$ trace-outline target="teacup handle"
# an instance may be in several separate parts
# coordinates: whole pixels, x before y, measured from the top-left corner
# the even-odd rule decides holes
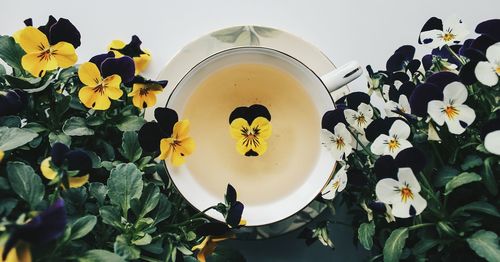
[[[321,79],[327,88],[329,92],[333,92],[338,89],[362,75],[362,69],[357,61],[351,61],[334,70],[321,77]]]

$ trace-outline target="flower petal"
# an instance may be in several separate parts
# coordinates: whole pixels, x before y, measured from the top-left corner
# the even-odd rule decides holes
[[[174,125],[173,130],[173,132],[172,137],[173,137],[178,140],[181,140],[189,137],[190,123],[190,121],[186,119],[184,120],[179,121]]]
[[[414,216],[418,215],[424,211],[427,206],[427,202],[420,194],[416,193],[415,195],[414,193],[413,200],[411,201],[409,201],[415,210],[415,214],[411,215]]]
[[[132,58],[126,56],[118,58],[108,58],[104,60],[100,66],[103,77],[111,76],[115,74],[119,75],[124,83],[127,83],[133,80],[135,72],[135,67]]]
[[[86,87],[81,88],[78,94],[80,100],[87,108],[91,108],[93,107],[95,103],[97,98],[97,94],[94,90],[94,88],[89,86],[84,86]]]
[[[42,32],[38,29],[31,26],[28,26],[21,31],[19,35],[19,43],[23,50],[27,53],[39,52],[49,48],[49,42],[47,36]]]
[[[236,139],[244,138],[244,134],[242,133],[244,128],[249,129],[250,129],[250,127],[248,123],[245,119],[241,118],[236,118],[238,119],[235,119],[231,122],[230,129],[231,136]]]
[[[94,87],[100,84],[102,80],[102,78],[100,72],[98,68],[95,63],[89,62],[84,62],[86,63],[81,64],[78,70],[78,75],[81,82],[86,85],[90,87]]]
[[[466,105],[460,105],[456,106],[456,108],[459,112],[456,118],[452,120],[447,118],[445,118],[445,120],[448,126],[450,133],[456,134],[460,134],[464,132],[466,128],[467,127],[471,124],[472,124],[476,117],[475,113],[473,109]]]
[[[48,69],[47,70],[48,64],[50,59],[42,59],[39,57],[43,54],[40,52],[32,52],[34,53],[29,53],[23,56],[21,60],[22,66],[28,72],[35,77],[43,77]],[[55,62],[55,59],[51,61]],[[50,66],[53,67],[53,64]]]
[[[83,150],[79,149],[74,149],[76,150],[72,150],[66,154],[66,157],[68,161],[68,170],[73,171],[73,170],[77,170],[85,172],[90,171],[92,168],[92,160],[88,154]]]
[[[474,70],[475,75],[478,81],[487,86],[495,86],[498,82],[498,75],[495,71],[493,67],[493,65],[488,62],[480,61],[482,62],[478,62]]]
[[[63,163],[65,159],[66,155],[70,150],[65,144],[57,142],[58,143],[54,143],[51,149],[51,160],[53,164],[57,166],[61,166]]]
[[[133,59],[135,66],[135,75],[137,75],[145,70],[149,64],[149,63],[151,59],[151,55],[148,53],[144,54],[142,54],[138,57],[133,57]]]
[[[96,93],[95,96],[95,101],[92,105],[91,107],[95,110],[106,110],[110,107],[111,103],[111,102],[107,95],[99,93]]]
[[[57,22],[50,27],[49,36],[50,44],[54,45],[60,42],[66,42],[70,44],[75,48],[79,47],[81,43],[80,40],[81,36],[79,31],[77,29],[69,20],[64,18],[60,18]]]
[[[174,125],[178,122],[178,116],[176,111],[172,109],[168,108],[156,108],[154,114],[159,126],[164,132],[165,133],[165,137],[170,137],[172,133]]]
[[[70,189],[71,188],[77,188],[82,186],[88,182],[89,180],[89,176],[87,173],[87,175],[75,177],[69,177],[68,180]]]
[[[159,144],[160,150],[160,154],[158,158],[161,160],[164,160],[168,158],[172,155],[173,151],[173,147],[171,145],[173,141],[173,138],[164,138],[160,140],[160,146]]]
[[[51,157],[47,157],[49,158],[46,158],[41,162],[40,169],[44,177],[50,180],[54,179],[57,175],[57,172],[52,169],[51,166]]]
[[[465,85],[460,82],[456,81],[458,82],[453,82],[449,84],[444,88],[443,93],[443,99],[445,103],[449,102],[453,102],[454,105],[461,104],[462,104],[466,101],[468,94],[467,90],[465,86]]]
[[[486,56],[489,62],[493,63],[497,62],[496,63],[500,62],[500,42],[490,46],[486,51]]]
[[[58,67],[65,68],[72,66],[76,63],[78,58],[75,52],[75,49],[72,44],[65,42],[60,42],[52,46],[52,54],[54,58],[57,62]]]
[[[487,150],[492,153],[498,155],[500,155],[500,130],[496,130],[487,134],[484,139],[484,145]]]
[[[411,217],[410,212],[411,205],[410,201],[402,202],[403,201],[399,201],[392,204],[392,212],[391,212],[394,217],[402,218],[406,218]]]
[[[437,100],[433,100],[428,103],[428,107],[427,111],[433,120],[437,124],[441,126],[444,124],[445,120],[445,114],[443,111],[445,107],[445,106],[444,102]]]
[[[411,168],[405,167],[398,169],[398,179],[400,184],[408,186],[412,191],[413,192],[420,192],[421,188],[419,183],[414,174]]]
[[[428,30],[430,31],[425,31],[420,33],[420,38],[422,43],[432,48],[442,47],[445,43],[442,39],[442,37],[443,31],[439,30]]]
[[[177,149],[172,151],[171,160],[172,165],[175,167],[176,167],[180,166],[184,164],[186,160],[184,156],[183,156],[181,152],[180,153]]]
[[[377,198],[381,201],[388,204],[393,204],[399,202],[401,202],[400,194],[398,191],[400,184],[399,182],[393,179],[389,178],[387,178],[380,180],[376,185],[376,186],[375,190]]]
[[[389,136],[393,137],[397,137],[399,139],[407,139],[410,135],[411,130],[408,124],[405,122],[401,120],[397,120],[396,119],[389,130]]]
[[[272,126],[269,121],[269,120],[263,117],[258,117],[253,120],[251,125],[250,128],[253,129],[255,128],[260,130],[259,135],[258,134],[259,139],[267,139],[271,136],[272,132]]]
[[[166,138],[162,129],[160,128],[158,123],[154,122],[148,122],[143,125],[139,131],[138,135],[138,139],[141,146],[143,150],[151,152],[160,150],[160,141],[162,138]]]
[[[371,151],[376,155],[383,155],[387,147],[386,142],[389,138],[390,137],[384,134],[380,134],[373,142],[370,147]]]

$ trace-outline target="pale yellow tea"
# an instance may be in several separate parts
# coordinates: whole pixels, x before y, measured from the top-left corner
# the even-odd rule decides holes
[[[189,119],[191,123],[191,136],[196,140],[196,151],[187,160],[186,164],[191,174],[215,196],[223,195],[228,183],[232,184],[238,192],[238,197],[244,204],[255,205],[268,203],[286,196],[298,188],[310,174],[317,161],[320,149],[319,135],[320,131],[320,120],[312,100],[293,76],[277,68],[261,64],[240,64],[227,67],[215,72],[205,79],[189,98],[183,112],[179,115],[183,119]],[[272,134],[268,140],[268,148],[264,155],[254,157],[243,156],[236,151],[235,140],[231,137],[229,129],[229,116],[236,107],[260,104],[266,106],[271,115]]]

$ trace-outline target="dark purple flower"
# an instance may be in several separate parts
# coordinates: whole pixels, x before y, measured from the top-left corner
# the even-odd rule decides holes
[[[420,61],[415,59],[414,60],[415,48],[410,45],[405,45],[398,48],[394,53],[388,60],[386,64],[386,70],[390,73],[398,71],[405,71],[403,72],[409,71],[412,73],[416,72],[420,66]]]
[[[500,42],[500,19],[493,19],[482,22],[476,26],[475,32],[482,35],[485,35],[498,42]]]
[[[410,167],[415,174],[421,171],[425,168],[427,161],[424,153],[420,150],[414,147],[410,147],[403,150],[394,158],[390,155],[386,155],[379,157],[376,161],[374,165],[374,172],[376,176],[379,180],[385,178],[389,178],[396,179],[399,168]]]
[[[11,90],[7,90],[4,95],[0,93],[0,116],[13,115],[18,113],[22,111],[27,106],[28,102],[28,94],[20,89],[15,89]]]
[[[459,81],[459,77],[455,74],[450,72],[439,72],[434,74],[427,79],[425,83],[420,84],[416,86],[409,100],[412,114],[422,117],[425,117],[427,114],[427,105],[430,101],[435,100],[443,100],[443,90],[445,86],[452,82]]]
[[[4,250],[2,256],[3,260],[5,260],[9,252],[20,240],[34,245],[43,244],[56,239],[62,235],[65,229],[67,222],[66,212],[64,206],[64,202],[62,199],[58,199],[54,204],[24,225],[14,227],[4,247]]]
[[[57,142],[52,146],[51,153],[51,160],[54,165],[60,167],[66,162],[67,166],[70,171],[78,170],[84,172],[88,172],[92,167],[92,161],[88,154],[84,150],[78,149],[71,150],[64,144]]]
[[[362,187],[366,185],[368,181],[367,175],[361,170],[356,168],[348,168],[347,173],[348,180],[350,185],[360,187]]]
[[[384,203],[379,201],[372,201],[367,204],[368,208],[370,208],[374,213],[379,214],[383,214],[387,211],[386,207]]]
[[[50,15],[48,22],[44,25],[37,28],[46,35],[51,45],[54,45],[62,41],[72,44],[74,48],[78,48],[81,44],[81,37],[80,33],[74,25],[67,19],[63,18],[57,19]],[[32,26],[33,24],[31,18],[24,20],[25,26]]]
[[[250,125],[254,119],[258,117],[263,117],[267,119],[269,121],[271,121],[271,115],[269,111],[265,106],[259,104],[255,104],[248,107],[239,107],[233,110],[231,113],[229,117],[229,123],[231,124],[234,120],[238,118],[242,118],[246,120]]]
[[[135,71],[135,67],[133,59],[127,56],[123,56],[119,58],[115,58],[115,54],[112,52],[107,52],[109,53],[97,55],[91,58],[88,62],[94,63],[99,69],[103,78],[105,78],[114,74],[119,75],[123,83],[131,82],[134,78]]]
[[[406,122],[404,119],[397,117],[387,117],[383,119],[379,118],[371,122],[365,130],[366,132],[366,137],[368,141],[372,142],[381,134],[387,134],[393,123],[397,120],[402,120]]]
[[[139,142],[141,146],[145,151],[154,152],[160,150],[160,143],[161,139],[171,137],[175,123],[178,122],[178,117],[177,113],[173,110],[168,108],[157,108],[154,113],[156,121],[149,122],[143,125],[139,131],[138,136]]]
[[[116,51],[126,56],[133,57],[138,57],[142,54],[146,54],[140,47],[142,43],[142,42],[137,35],[133,35],[131,40],[128,44],[121,48],[117,48],[111,47],[110,50]]]
[[[364,103],[368,105],[370,104],[370,97],[367,93],[361,92],[352,92],[340,98],[336,101],[335,100],[335,105],[339,108],[348,108],[356,111],[358,110],[358,106],[362,103]]]
[[[344,109],[336,108],[338,109],[331,110],[325,113],[322,118],[322,128],[327,130],[333,133],[334,134],[335,132],[334,127],[339,123],[343,123],[347,126],[349,125],[348,124],[345,118],[344,113]]]

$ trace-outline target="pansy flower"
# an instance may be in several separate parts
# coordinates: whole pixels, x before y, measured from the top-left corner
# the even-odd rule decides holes
[[[61,199],[57,199],[53,205],[32,219],[27,223],[23,225],[13,227],[9,237],[4,247],[2,255],[2,259],[5,260],[15,251],[15,247],[26,243],[35,245],[44,244],[56,239],[61,236],[64,232],[67,222],[66,212],[64,206],[64,201]],[[25,255],[22,257],[27,257],[31,258],[31,255]],[[17,255],[19,258],[19,253]]]
[[[271,135],[272,131],[271,120],[271,116],[267,108],[262,105],[255,104],[249,107],[238,107],[231,113],[229,118],[230,128],[230,133],[233,138],[237,140],[236,145],[236,149],[239,154],[247,156],[258,156],[264,154],[266,151],[268,146],[267,141]]]
[[[380,180],[377,184],[375,189],[377,198],[382,202],[391,205],[392,209],[392,213],[395,217],[402,218],[406,218],[418,215],[427,207],[427,202],[419,193],[421,189],[420,185],[413,173],[412,169],[408,168],[399,168],[397,175],[398,179],[387,178]]]
[[[397,172],[399,168],[407,167],[411,168],[414,173],[420,172],[425,168],[427,161],[426,157],[422,151],[414,147],[412,147],[402,150],[394,157],[387,155],[380,156],[375,162],[373,169],[375,176],[379,179],[387,178],[391,178],[395,179],[397,176]]]
[[[481,139],[483,140],[486,150],[494,154],[499,155],[500,155],[500,119],[498,116],[498,112],[497,114],[497,118],[492,119],[486,122],[482,128],[481,131]]]
[[[147,80],[140,76],[135,76],[131,83],[132,85],[132,91],[128,95],[128,97],[132,97],[132,102],[137,108],[142,109],[147,107],[151,107],[155,105],[157,100],[156,96],[162,92],[168,82],[167,80],[154,81],[152,80]]]
[[[115,58],[112,52],[95,56],[88,61],[79,66],[78,75],[80,80],[85,86],[81,88],[78,94],[80,100],[87,108],[91,108],[95,110],[105,110],[109,108],[111,104],[110,99],[117,100],[123,95],[123,91],[120,88],[120,84],[130,82],[134,76],[134,64],[131,58],[124,56],[119,58]]]
[[[421,63],[418,59],[414,59],[415,47],[408,45],[400,46],[389,59],[386,63],[386,69],[389,73],[400,71],[406,72],[407,71],[414,73],[419,69]]]
[[[345,188],[347,184],[348,177],[347,176],[346,166],[340,166],[342,167],[338,170],[334,176],[329,182],[323,189],[321,193],[322,198],[329,200],[330,200],[334,199],[337,193],[343,191]]]
[[[468,106],[463,104],[467,98],[467,89],[461,82],[453,82],[447,85],[446,85],[443,91],[443,100],[433,100],[428,103],[428,112],[435,123],[441,126],[446,122],[449,132],[455,134],[460,134],[464,132],[466,127],[470,125],[475,120],[475,113],[473,109]]]
[[[385,103],[384,108],[387,116],[392,117],[396,117],[402,115],[404,116],[411,115],[411,108],[407,96],[403,95],[400,95],[398,101],[399,102],[397,102],[390,100]]]
[[[124,56],[128,56],[132,58],[134,62],[135,66],[135,76],[142,72],[146,69],[151,59],[150,53],[146,50],[142,50],[140,46],[141,46],[142,42],[137,35],[133,35],[131,41],[127,44],[120,40],[114,40],[109,44],[108,50],[113,52],[117,58]]]
[[[331,154],[335,160],[341,160],[349,155],[352,151],[352,137],[350,133],[344,123],[338,123],[334,128],[334,133],[326,129],[321,129],[321,133],[320,137],[321,143]]]
[[[28,95],[25,91],[18,89],[14,89],[12,90],[0,91],[0,116],[14,115],[20,112],[27,106],[28,102]]]
[[[411,131],[409,125],[405,121],[397,119],[393,122],[390,128],[387,133],[383,133],[378,136],[373,142],[370,148],[373,153],[377,155],[390,155],[394,157],[402,150],[411,147],[412,145],[408,140]]]
[[[498,82],[500,75],[500,42],[497,43],[487,48],[486,55],[487,61],[482,61],[478,62],[474,70],[476,78],[483,84],[489,86],[495,86]]]
[[[202,262],[206,261],[206,257],[212,254],[215,250],[218,243],[228,239],[234,238],[235,236],[232,230],[245,225],[246,221],[242,219],[242,214],[244,209],[244,205],[241,202],[237,201],[237,193],[233,186],[228,184],[225,196],[225,199],[227,208],[225,216],[226,223],[220,222],[211,222],[203,224],[196,229],[196,234],[204,237],[203,241],[199,244],[193,247],[192,250],[194,251],[198,250],[197,259]]]
[[[27,27],[15,33],[14,37],[21,47],[26,53],[22,58],[21,63],[23,68],[35,77],[43,77],[47,71],[54,70],[58,68],[66,68],[75,64],[77,60],[77,56],[75,50],[80,44],[80,34],[76,27],[68,20],[61,17],[58,21],[51,15],[48,22],[45,26],[36,28],[32,26],[31,18],[25,21]]]
[[[2,150],[0,150],[0,163],[1,163],[5,155],[5,152]]]
[[[92,169],[92,160],[86,152],[80,149],[71,150],[64,144],[58,142],[53,145],[51,151],[51,156],[43,160],[40,167],[43,176],[49,180],[53,180],[59,178],[59,174],[66,174],[67,172],[76,171],[77,175],[67,177],[69,188],[75,188],[80,187],[87,183],[89,179],[87,172]]]
[[[433,100],[442,100],[444,87],[452,82],[459,81],[459,77],[455,74],[450,72],[439,72],[434,74],[427,78],[425,83],[422,83],[416,86],[409,99],[412,114],[421,117],[426,117],[428,114],[428,103]]]
[[[344,112],[345,117],[350,126],[357,130],[358,132],[363,133],[364,133],[364,129],[372,122],[373,112],[373,108],[368,104],[362,103],[358,106],[357,111],[350,109],[345,109]]]
[[[422,29],[418,40],[419,44],[426,45],[433,48],[441,47],[445,45],[451,45],[459,43],[466,37],[469,32],[464,24],[460,18],[453,16],[444,20],[434,17],[430,18],[424,25]]]
[[[154,113],[155,115],[156,121],[145,123],[139,131],[139,142],[142,148],[146,151],[155,152],[160,151],[159,159],[164,160],[170,157],[170,162],[175,166],[179,166],[185,163],[185,157],[191,154],[195,148],[194,140],[189,135],[189,128],[190,124],[189,120],[183,120],[179,121],[177,113],[173,110],[168,108],[157,108]]]

